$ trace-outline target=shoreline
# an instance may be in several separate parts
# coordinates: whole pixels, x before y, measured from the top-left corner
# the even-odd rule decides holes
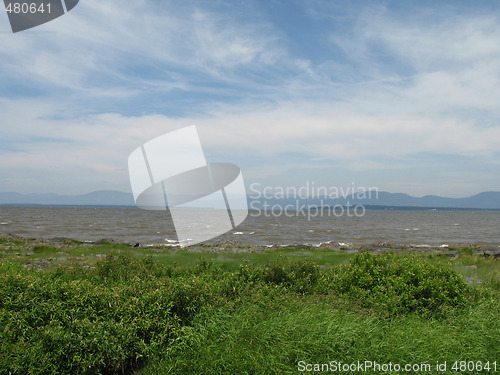
[[[457,257],[460,250],[464,250],[473,255],[479,255],[488,258],[500,259],[500,245],[496,245],[478,242],[460,242],[447,245],[435,246],[396,242],[380,242],[369,244],[355,244],[333,241],[323,242],[318,244],[304,243],[297,243],[264,245],[248,244],[232,241],[226,241],[218,242],[213,240],[205,243],[182,247],[177,243],[151,244],[142,244],[138,242],[125,242],[109,238],[104,238],[94,241],[81,241],[67,237],[35,238],[25,237],[8,233],[0,233],[0,254],[5,253],[4,249],[12,246],[11,242],[21,242],[33,246],[54,246],[64,248],[69,247],[103,245],[112,245],[123,246],[138,250],[142,249],[146,250],[153,249],[157,251],[168,250],[174,250],[220,252],[240,253],[251,252],[260,252],[295,249],[304,251],[311,250],[322,250],[341,251],[352,254],[363,251],[369,251],[373,254],[379,254],[391,251],[395,253],[427,253]]]

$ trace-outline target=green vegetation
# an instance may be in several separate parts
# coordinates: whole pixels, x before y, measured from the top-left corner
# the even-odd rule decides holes
[[[464,306],[468,301],[469,288],[464,278],[447,266],[432,264],[420,258],[414,257],[397,257],[390,253],[386,253],[378,256],[370,253],[361,253],[356,256],[346,268],[345,266],[338,279],[339,290],[359,300],[364,306],[377,308],[389,315],[416,311],[424,315],[433,314],[445,314],[451,308]]]
[[[261,252],[211,252],[209,248],[195,251],[154,248],[139,248],[113,243],[87,244],[72,242],[47,243],[0,238],[1,255],[0,272],[0,374],[297,374],[299,362],[324,364],[333,361],[348,363],[367,360],[379,363],[430,364],[432,369],[411,372],[417,374],[435,374],[436,361],[449,363],[446,374],[475,374],[479,371],[455,371],[450,368],[454,361],[496,362],[500,372],[500,301],[500,262],[461,251],[454,259],[433,254],[350,254],[340,251],[303,248],[277,249]]]

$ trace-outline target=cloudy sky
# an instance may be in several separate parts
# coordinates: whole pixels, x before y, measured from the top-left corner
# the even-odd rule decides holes
[[[144,142],[168,132],[189,125],[197,125],[208,161],[239,164],[247,184],[256,182],[264,186],[302,186],[308,181],[324,186],[377,186],[379,190],[416,195],[437,194],[450,197],[464,197],[484,191],[500,191],[500,1],[326,1],[278,0],[222,1],[82,0],[71,12],[53,21],[30,30],[12,34],[5,11],[0,17],[0,191],[79,194],[99,190],[131,191],[126,163],[130,153]]]

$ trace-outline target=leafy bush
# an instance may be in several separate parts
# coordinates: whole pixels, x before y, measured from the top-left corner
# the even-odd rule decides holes
[[[166,347],[177,335],[182,325],[187,325],[199,310],[213,301],[211,291],[206,282],[196,277],[171,279],[168,275],[168,268],[147,260],[134,260],[128,257],[110,257],[98,263],[95,270],[60,268],[54,271],[44,271],[28,270],[17,264],[5,263],[0,264],[0,354],[0,373],[23,374],[27,373],[100,374],[129,373],[159,348]]]
[[[478,289],[469,287],[460,276],[447,267],[431,264],[422,259],[388,254],[375,257],[368,253],[355,255],[349,265],[327,270],[307,261],[283,260],[259,267],[243,263],[236,272],[223,271],[217,264],[201,259],[195,267],[163,266],[149,257],[140,259],[124,256],[108,255],[93,267],[72,265],[58,268],[28,269],[19,264],[0,261],[0,374],[52,373],[65,374],[119,374],[132,373],[147,361],[164,358],[157,373],[179,373],[170,362],[179,355],[188,368],[207,369],[205,373],[224,373],[245,372],[256,360],[264,364],[271,347],[275,348],[273,360],[262,368],[283,374],[283,360],[287,363],[291,373],[296,370],[296,359],[312,347],[325,332],[337,332],[330,320],[313,318],[303,321],[302,307],[308,306],[314,309],[321,303],[320,316],[344,316],[350,322],[355,315],[360,321],[375,320],[391,325],[405,318],[408,322],[422,321],[426,329],[429,324],[446,324],[436,319],[431,323],[416,314],[389,321],[376,314],[368,316],[359,313],[358,300],[364,306],[373,307],[390,315],[416,311],[425,315],[435,315],[465,305]],[[498,314],[498,292],[489,289],[475,297],[478,302],[463,310],[464,327],[471,328],[464,337],[468,339],[473,330],[468,319],[474,313],[477,330],[481,331],[488,348],[497,346],[490,328]],[[338,351],[355,350],[351,337],[343,335]],[[329,338],[315,353],[326,353],[325,348],[332,348]],[[317,329],[306,342],[302,340],[316,323]],[[283,313],[298,314],[299,320],[287,320]],[[285,342],[289,349],[285,359],[282,351]],[[379,333],[385,335],[385,326],[381,326]],[[345,296],[334,295],[336,290],[343,292]],[[475,311],[476,305],[488,313]],[[265,322],[270,318],[272,330]],[[298,326],[304,333],[296,334]],[[276,345],[270,345],[276,336]],[[358,352],[363,358],[367,352]]]
[[[146,257],[139,259],[133,259],[129,256],[121,255],[108,255],[96,264],[95,274],[101,282],[112,283],[127,282],[132,275],[142,278],[146,278],[151,277],[155,278],[168,276],[169,277],[181,273],[170,267],[164,266],[152,260],[151,257]]]
[[[306,261],[299,261],[295,262],[279,261],[272,264],[261,269],[244,265],[240,267],[239,275],[246,281],[257,282],[280,285],[295,292],[303,294],[306,293],[311,293],[318,282],[320,276],[318,266]]]
[[[204,306],[208,306],[215,302],[215,297],[211,289],[210,284],[197,277],[172,282],[170,289],[170,293],[169,297],[171,305],[170,310],[178,320],[184,325],[190,324],[193,318]]]
[[[340,291],[352,296],[361,301],[364,307],[374,307],[389,315],[416,311],[425,315],[444,313],[448,308],[463,306],[467,303],[469,294],[469,286],[460,275],[448,267],[441,265],[434,265],[416,257],[398,257],[390,253],[376,255],[366,252],[357,254],[348,266],[343,267],[336,280],[336,285]]]

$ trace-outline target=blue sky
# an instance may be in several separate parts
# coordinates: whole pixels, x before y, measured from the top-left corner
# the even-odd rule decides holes
[[[135,1],[131,2],[83,0],[71,12],[53,21],[27,31],[12,34],[5,11],[0,18],[0,191],[77,194],[106,189],[130,191],[126,158],[139,145],[162,134],[189,125],[197,125],[208,161],[236,163],[241,167],[246,183],[276,186],[304,186],[307,181],[326,186],[375,186],[383,191],[463,197],[483,191],[500,191],[500,2],[419,1]]]

